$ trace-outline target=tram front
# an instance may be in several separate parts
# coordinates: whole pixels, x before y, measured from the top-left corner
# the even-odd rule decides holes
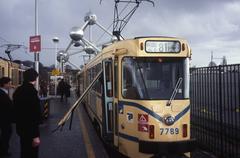
[[[190,112],[189,89],[189,66],[190,50],[184,41],[174,39],[143,39],[139,40],[139,46],[140,50],[135,54],[130,51],[127,55],[122,57],[121,62],[121,99],[118,104],[119,110],[119,150],[123,153],[132,157],[140,156],[141,157],[149,157],[155,155],[180,155],[191,151],[194,146],[194,140],[190,139]]]

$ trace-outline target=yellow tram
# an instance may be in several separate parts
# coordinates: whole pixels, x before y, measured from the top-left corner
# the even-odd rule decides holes
[[[20,85],[22,83],[23,79],[23,73],[26,69],[26,66],[21,65],[17,63],[9,61],[9,60],[2,58],[0,58],[0,78],[5,76],[6,77],[10,77],[12,81],[12,86],[16,87]]]
[[[190,112],[189,89],[189,62],[191,55],[191,50],[186,40],[178,38],[166,37],[138,37],[134,39],[119,41],[112,44],[106,47],[84,67],[78,76],[78,88],[81,95],[101,70],[102,74],[95,83],[85,98],[84,103],[91,119],[104,141],[111,145],[122,154],[126,156],[135,158],[140,157],[149,157],[165,155],[180,155],[188,153],[193,149],[195,140],[190,139]]]

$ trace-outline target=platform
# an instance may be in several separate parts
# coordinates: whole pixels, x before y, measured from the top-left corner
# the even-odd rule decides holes
[[[106,152],[102,143],[92,126],[88,117],[83,107],[80,106],[75,112],[73,119],[72,128],[73,129],[69,130],[69,121],[64,127],[61,131],[57,131],[54,133],[51,132],[57,127],[57,123],[74,102],[74,98],[70,98],[67,102],[60,102],[60,97],[55,99],[51,99],[50,104],[50,111],[48,119],[44,121],[40,127],[41,139],[41,143],[39,151],[39,158],[108,158],[107,152]],[[15,127],[13,124],[13,133],[10,144],[10,150],[11,154],[10,158],[19,158],[20,152],[20,147],[19,138],[16,134]]]
[[[106,158],[110,157],[119,158],[123,158],[116,151],[112,151],[111,148],[104,146],[103,143],[97,135],[95,130],[92,125],[86,112],[83,106],[79,106],[79,108],[74,112],[72,125],[72,129],[69,131],[69,125],[70,121],[68,121],[64,128],[53,133],[53,130],[56,129],[58,122],[69,109],[73,104],[76,99],[72,98],[69,99],[68,102],[60,102],[60,98],[51,98],[49,106],[49,115],[47,119],[43,123],[40,127],[41,139],[41,143],[39,153],[39,158]],[[8,158],[19,158],[20,154],[20,147],[19,138],[16,134],[15,127],[13,124],[13,133],[10,144],[10,148],[11,156]],[[193,158],[217,158],[208,153],[198,149],[191,154]]]

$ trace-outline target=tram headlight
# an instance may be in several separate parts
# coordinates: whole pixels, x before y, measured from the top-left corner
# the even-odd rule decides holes
[[[165,124],[169,126],[174,124],[175,120],[175,118],[171,116],[167,116],[164,118]]]

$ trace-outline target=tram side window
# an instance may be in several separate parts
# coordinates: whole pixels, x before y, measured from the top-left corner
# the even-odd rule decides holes
[[[88,78],[86,82],[87,82],[87,86],[91,85],[90,84],[101,70],[101,63],[97,64],[97,65],[93,67],[88,70],[87,69],[87,74],[86,74]],[[101,78],[94,84],[96,85],[93,85],[92,90],[93,90],[101,94],[102,92],[102,83],[103,85],[102,81],[103,82]]]
[[[95,76],[95,70],[96,69],[92,68],[92,74],[91,78],[92,76],[91,82],[92,82]],[[96,91],[97,87],[98,81],[93,85],[92,90]]]
[[[2,67],[2,71],[1,74],[2,72],[2,77],[3,77],[5,73],[4,68],[5,67]]]
[[[87,79],[88,77],[87,82],[87,88],[89,86],[91,78],[90,77],[90,70],[87,70]]]
[[[96,67],[93,67],[92,69],[93,71],[92,82],[93,80],[96,76],[97,75],[96,71]]]
[[[108,97],[112,97],[113,96],[112,93],[112,63],[110,62],[106,62],[105,69],[106,73],[106,77],[107,91],[107,95]]]
[[[19,80],[18,84],[21,84],[22,82],[22,73],[23,72],[19,71]]]
[[[92,89],[97,92],[101,94],[102,92],[102,87],[103,81],[101,80],[103,80],[101,76],[96,82]]]
[[[12,84],[14,85],[18,85],[18,81],[19,82],[17,79],[19,78],[17,78],[18,74],[18,70],[16,69],[12,69]]]
[[[96,89],[97,92],[101,94],[102,92],[103,79],[102,75],[98,80],[96,84],[97,84]],[[96,67],[96,76],[101,70],[101,63],[99,63]]]
[[[0,78],[3,77],[2,74],[2,69],[0,65]]]
[[[84,75],[82,72],[79,76],[78,81],[79,85],[78,90],[80,95],[82,95],[84,91]],[[88,79],[86,82],[87,84]]]
[[[90,70],[90,83],[91,83],[93,79],[93,74],[94,76],[93,72],[94,74],[93,69],[92,67]]]

